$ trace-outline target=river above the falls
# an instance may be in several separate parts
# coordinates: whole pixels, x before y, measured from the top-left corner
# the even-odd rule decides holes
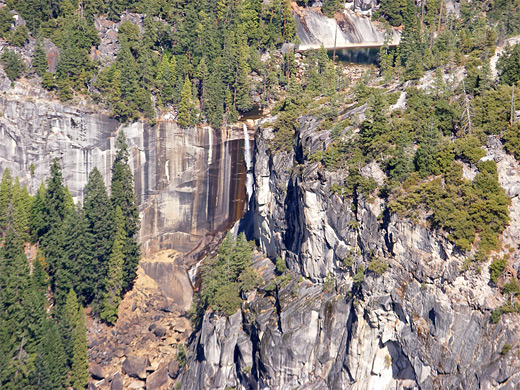
[[[378,64],[379,47],[357,47],[355,48],[343,48],[335,50],[335,60],[341,63],[346,64],[374,65]],[[334,56],[334,50],[329,49],[327,52],[328,56],[332,59]]]

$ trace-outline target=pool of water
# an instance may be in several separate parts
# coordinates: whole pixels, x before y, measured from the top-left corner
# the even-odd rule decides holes
[[[352,48],[336,49],[336,61],[346,64],[376,65],[378,62],[378,58],[379,48],[369,47],[364,48]],[[328,54],[331,59],[333,58],[333,50],[327,50]]]
[[[249,119],[251,120],[255,120],[259,119],[263,117],[263,108],[257,105],[254,105],[252,109],[246,112],[242,113],[239,119],[239,121],[245,121]]]

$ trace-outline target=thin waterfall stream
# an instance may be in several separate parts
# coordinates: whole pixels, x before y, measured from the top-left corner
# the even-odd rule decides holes
[[[244,158],[246,166],[246,187],[248,206],[253,192],[253,182],[252,161],[253,163],[250,144],[249,134],[247,126],[245,123],[242,123],[244,135]]]

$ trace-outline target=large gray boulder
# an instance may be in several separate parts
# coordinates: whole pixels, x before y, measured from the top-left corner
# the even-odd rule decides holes
[[[164,389],[168,385],[169,379],[168,374],[168,370],[166,366],[164,366],[153,373],[147,377],[146,382],[146,390],[159,390]]]
[[[111,390],[123,390],[123,383],[122,378],[119,372],[117,372],[113,377],[111,382],[110,389]]]
[[[146,369],[149,364],[148,359],[140,357],[134,356],[128,356],[123,363],[122,368],[127,375],[144,380],[147,376]]]
[[[98,380],[104,379],[105,378],[105,374],[104,370],[102,366],[96,363],[93,362],[89,364],[89,372],[92,378]]]

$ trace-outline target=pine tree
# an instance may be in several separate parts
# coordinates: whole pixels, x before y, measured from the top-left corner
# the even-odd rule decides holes
[[[84,389],[86,386],[89,378],[88,369],[88,357],[87,352],[88,348],[86,322],[84,309],[79,305],[76,316],[75,326],[73,336],[73,355],[71,369],[72,384],[73,388],[77,390]]]
[[[96,276],[101,272],[93,268],[92,264],[93,240],[92,235],[88,233],[88,222],[85,216],[84,210],[79,204],[71,213],[70,217],[66,219],[65,225],[65,229],[68,233],[68,238],[65,244],[65,250],[67,261],[71,268],[72,281],[72,285],[74,289],[85,304],[92,301],[97,280]]]
[[[53,320],[47,320],[47,331],[39,345],[34,363],[35,367],[34,373],[31,382],[35,389],[61,389],[66,388],[67,376],[66,378],[67,368],[65,354],[62,343],[59,328]]]
[[[124,218],[120,207],[116,205],[115,218],[116,231],[108,266],[108,270],[105,285],[104,297],[101,305],[100,314],[100,318],[109,324],[113,325],[117,319],[118,313],[118,307],[120,303],[123,279],[123,266],[124,262],[123,247],[125,239],[125,232],[124,228],[125,224]]]
[[[418,69],[421,65],[420,61],[422,60],[422,47],[419,32],[418,20],[416,13],[417,9],[414,0],[406,0],[406,5],[403,16],[404,27],[399,47],[399,52],[402,64],[412,70],[412,73],[415,74],[415,69]],[[414,61],[419,61],[419,64],[409,63]]]
[[[5,169],[2,176],[2,180],[0,184],[0,233],[4,232],[7,228],[9,219],[10,208],[12,195],[13,181],[11,174],[9,169]]]
[[[226,121],[229,123],[234,123],[238,120],[239,116],[238,112],[237,111],[234,106],[232,97],[231,93],[229,89],[226,89],[225,96],[226,117]]]
[[[137,199],[134,191],[133,178],[132,172],[128,162],[129,154],[124,133],[120,132],[116,141],[117,153],[112,168],[111,197],[112,207],[119,206],[123,212],[125,223],[125,241],[123,249],[124,256],[123,275],[123,293],[129,290],[132,286],[135,278],[140,256],[140,248],[137,240],[140,227],[140,220],[137,205]]]
[[[70,194],[64,185],[61,167],[57,158],[52,160],[51,167],[51,177],[47,179],[47,184],[43,204],[42,220],[44,221],[44,225],[40,232],[40,243],[43,249],[48,266],[48,271],[51,279],[51,283],[54,293],[55,300],[59,305],[64,301],[69,290],[72,286],[71,276],[70,274],[71,266],[67,261],[65,247],[66,235],[64,223],[71,210],[72,200]]]
[[[520,81],[520,44],[517,44],[512,47],[508,46],[505,51],[505,52],[499,59],[497,64],[497,68],[499,72],[500,83],[510,85],[512,85]]]
[[[204,56],[199,63],[197,70],[197,77],[199,81],[198,88],[198,93],[200,97],[200,108],[202,112],[204,112],[205,106],[206,100],[205,102],[206,95],[205,90],[208,77],[208,69]]]
[[[29,227],[32,199],[26,187],[21,188],[18,177],[17,177],[14,184],[12,204],[13,210],[11,218],[11,221],[23,242],[29,241],[30,237],[30,231]]]
[[[27,340],[26,344],[28,353],[36,353],[38,345],[44,337],[48,326],[48,316],[46,310],[46,303],[45,290],[42,290],[40,286],[42,273],[41,265],[38,270],[39,261],[34,261],[35,265],[33,265],[33,274],[30,279],[28,287],[24,292],[23,301],[23,307],[26,320],[25,324]]]
[[[22,74],[24,70],[24,62],[17,53],[6,48],[3,52],[0,58],[4,69],[9,79],[12,83],[19,78]]]
[[[63,347],[66,358],[66,364],[71,365],[74,357],[74,344],[75,330],[77,323],[79,306],[77,296],[72,288],[70,289],[64,303],[59,309],[59,318],[60,332],[62,336]]]
[[[249,51],[246,42],[243,42],[240,46],[238,50],[237,76],[236,83],[236,97],[235,101],[236,107],[239,111],[244,112],[249,111],[253,106],[253,101],[250,92],[248,77],[250,70],[249,63],[248,65]]]
[[[36,243],[40,237],[42,237],[46,228],[46,223],[44,219],[45,208],[44,207],[44,201],[46,189],[45,188],[45,184],[42,182],[32,202],[30,211],[29,222],[31,237],[31,242]]]
[[[192,88],[191,83],[188,76],[186,76],[184,84],[182,89],[181,96],[181,100],[179,104],[178,114],[177,119],[178,124],[182,127],[187,127],[191,124],[191,120],[192,100],[191,102]]]
[[[175,59],[172,55],[173,65],[170,61],[168,54],[164,52],[161,62],[159,66],[156,81],[157,86],[161,91],[162,102],[168,102],[173,100],[174,89],[175,81],[175,75],[171,73],[174,68]]]
[[[83,207],[85,222],[85,245],[84,252],[87,263],[83,265],[80,275],[81,284],[83,288],[79,292],[87,302],[94,300],[98,305],[103,296],[104,286],[104,279],[103,275],[106,275],[108,262],[113,241],[113,209],[105,187],[101,173],[96,167],[90,173],[88,182],[85,188],[84,206]]]
[[[28,355],[26,351],[27,343],[27,324],[31,319],[27,318],[23,305],[24,299],[30,282],[29,266],[23,250],[23,244],[19,239],[17,233],[11,225],[6,232],[3,246],[0,250],[0,323],[2,327],[0,334],[1,347],[0,352],[5,356],[5,360],[1,358],[0,377],[0,389],[17,389],[26,387],[31,363],[28,359]]]

